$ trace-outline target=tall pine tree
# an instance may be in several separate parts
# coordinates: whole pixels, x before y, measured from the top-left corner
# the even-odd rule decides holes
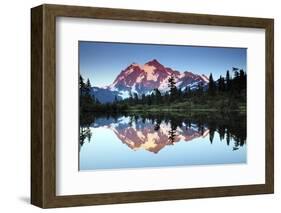
[[[210,73],[209,80],[209,85],[208,92],[210,95],[214,95],[215,93],[216,87],[215,83],[213,79],[212,73]]]
[[[177,96],[177,91],[178,93],[177,89],[175,79],[173,75],[171,75],[171,76],[168,80],[168,84],[169,82],[168,86],[170,89],[170,100],[173,101],[175,100]]]
[[[79,83],[80,95],[81,97],[84,92],[85,90],[85,85],[83,77],[80,75],[79,78]]]
[[[229,70],[227,70],[226,75],[226,91],[230,91],[231,87],[231,79],[230,75]]]
[[[223,77],[221,75],[218,81],[218,89],[220,92],[224,92],[225,90],[225,81]]]
[[[85,88],[86,94],[86,95],[90,95],[91,88],[91,84],[89,79],[88,77]]]

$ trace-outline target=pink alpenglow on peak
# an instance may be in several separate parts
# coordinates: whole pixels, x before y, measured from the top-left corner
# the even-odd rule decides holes
[[[158,60],[154,59],[144,64],[140,64],[135,62],[131,64],[119,73],[115,79],[112,84],[104,88],[94,87],[94,94],[102,103],[109,102],[113,101],[115,96],[119,99],[123,99],[127,98],[132,94],[136,94],[140,97],[144,94],[151,94],[156,87],[161,93],[165,93],[169,90],[168,83],[168,79],[172,76],[175,78],[176,86],[183,90],[188,86],[191,90],[197,88],[199,84],[206,87],[208,85],[209,81],[208,77],[204,75],[200,75],[190,71],[185,71],[181,72],[165,66],[161,64]]]
[[[163,66],[160,62],[154,59],[142,65],[140,64],[134,63],[130,65],[119,74],[114,81],[108,88],[115,91],[126,90],[140,94],[145,94],[152,91],[153,89],[157,88],[161,91],[165,92],[168,88],[167,83],[169,78],[173,75],[179,88],[184,88],[190,85],[193,86],[198,85],[198,83],[206,84],[209,82],[208,78],[204,75],[200,75],[189,72],[186,71],[182,73],[178,71],[172,69],[168,67]]]

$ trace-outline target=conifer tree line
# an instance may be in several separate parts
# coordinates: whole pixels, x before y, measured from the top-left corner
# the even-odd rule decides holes
[[[120,101],[116,95],[113,102],[104,104],[100,103],[98,99],[91,93],[91,84],[89,78],[85,83],[82,76],[80,75],[79,83],[80,93],[80,111],[94,111],[115,112],[128,110],[129,106],[140,105],[166,105],[175,104],[181,102],[191,102],[202,101],[204,97],[204,99],[214,100],[222,97],[231,99],[232,98],[240,99],[245,101],[246,97],[247,77],[246,73],[243,69],[239,69],[234,67],[232,69],[232,76],[229,70],[227,70],[225,76],[220,76],[218,80],[214,80],[211,72],[209,76],[209,81],[208,85],[203,85],[202,83],[198,83],[197,88],[191,88],[188,86],[184,88],[177,88],[175,78],[172,74],[168,80],[168,91],[161,93],[157,87],[150,94],[144,95],[146,94],[139,95],[136,93],[129,92],[129,98]]]
[[[230,74],[229,70],[226,71],[226,75],[225,77],[221,76],[219,78],[216,82],[213,79],[212,72],[209,77],[208,94],[213,95],[214,95],[219,92],[229,92],[232,94],[241,94],[242,92],[246,92],[246,88],[247,76],[244,70],[242,69],[234,68],[233,66],[232,70],[234,74],[233,75],[233,79],[230,75]]]
[[[126,111],[129,107],[125,104],[117,104],[117,98],[113,103],[109,103],[103,104],[91,93],[92,87],[89,79],[88,78],[85,84],[84,79],[80,74],[79,79],[79,91],[80,95],[79,104],[80,115],[84,112],[89,112],[93,111],[106,112],[110,113],[111,112]]]

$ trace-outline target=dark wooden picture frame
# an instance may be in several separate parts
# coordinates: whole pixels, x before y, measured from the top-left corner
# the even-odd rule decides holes
[[[170,200],[214,197],[274,193],[274,19],[240,17],[163,12],[117,9],[55,5],[42,5],[31,9],[31,120],[31,203],[43,208],[106,204],[140,202]],[[266,145],[265,154],[266,158],[265,169],[265,184],[230,186],[184,189],[176,189],[152,191],[129,192],[60,196],[56,196],[56,39],[56,17],[64,17],[87,18],[152,22],[202,25],[238,27],[257,28],[265,29],[266,60],[266,118],[265,122],[266,130],[266,135],[265,139]]]

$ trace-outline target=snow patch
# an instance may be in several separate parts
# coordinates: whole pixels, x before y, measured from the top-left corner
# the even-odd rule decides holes
[[[128,75],[134,71],[134,70],[135,69],[131,68],[129,69],[125,72],[126,74],[127,75]],[[123,75],[122,78],[124,78]],[[121,80],[123,79],[118,79]]]
[[[178,77],[181,78],[185,77],[185,73],[183,72],[181,73],[180,73]]]
[[[142,70],[146,73],[147,77],[147,80],[157,81],[158,76],[159,75],[155,76],[157,75],[154,75],[154,72],[156,68],[153,66],[145,64],[145,65],[140,66]]]
[[[115,86],[117,83],[117,81],[115,82],[109,86],[108,87],[109,90],[112,91],[117,91],[118,90]]]
[[[132,84],[134,85],[131,87],[131,92],[134,93],[138,93],[136,90],[136,84]]]
[[[118,90],[115,86],[111,86],[110,85],[109,90],[115,92],[113,91],[118,91]]]
[[[209,83],[209,79],[203,74],[201,76],[205,82],[206,81],[208,83]]]
[[[179,87],[182,83],[182,81],[178,81],[176,84],[176,87]]]
[[[153,66],[146,64],[142,65],[134,63],[132,64],[134,67],[138,67],[145,72],[147,76],[147,80],[157,81],[158,75],[154,75],[154,72],[156,68]],[[130,74],[132,72],[133,68],[129,69],[126,73],[126,74]],[[145,77],[143,76],[143,77],[139,79],[138,78],[139,82]]]
[[[158,89],[161,91],[166,91],[164,92],[168,91],[169,87],[168,89],[168,80],[170,76],[167,77],[163,80],[160,82],[160,85]]]
[[[119,117],[118,122],[120,124],[128,124],[130,121],[130,117],[126,117],[124,116],[120,118]]]
[[[124,99],[131,97],[130,96],[130,95],[129,91],[119,91],[118,97],[119,96],[123,97],[121,98]]]
[[[136,83],[140,83],[144,78],[144,75],[142,74],[136,79]]]

